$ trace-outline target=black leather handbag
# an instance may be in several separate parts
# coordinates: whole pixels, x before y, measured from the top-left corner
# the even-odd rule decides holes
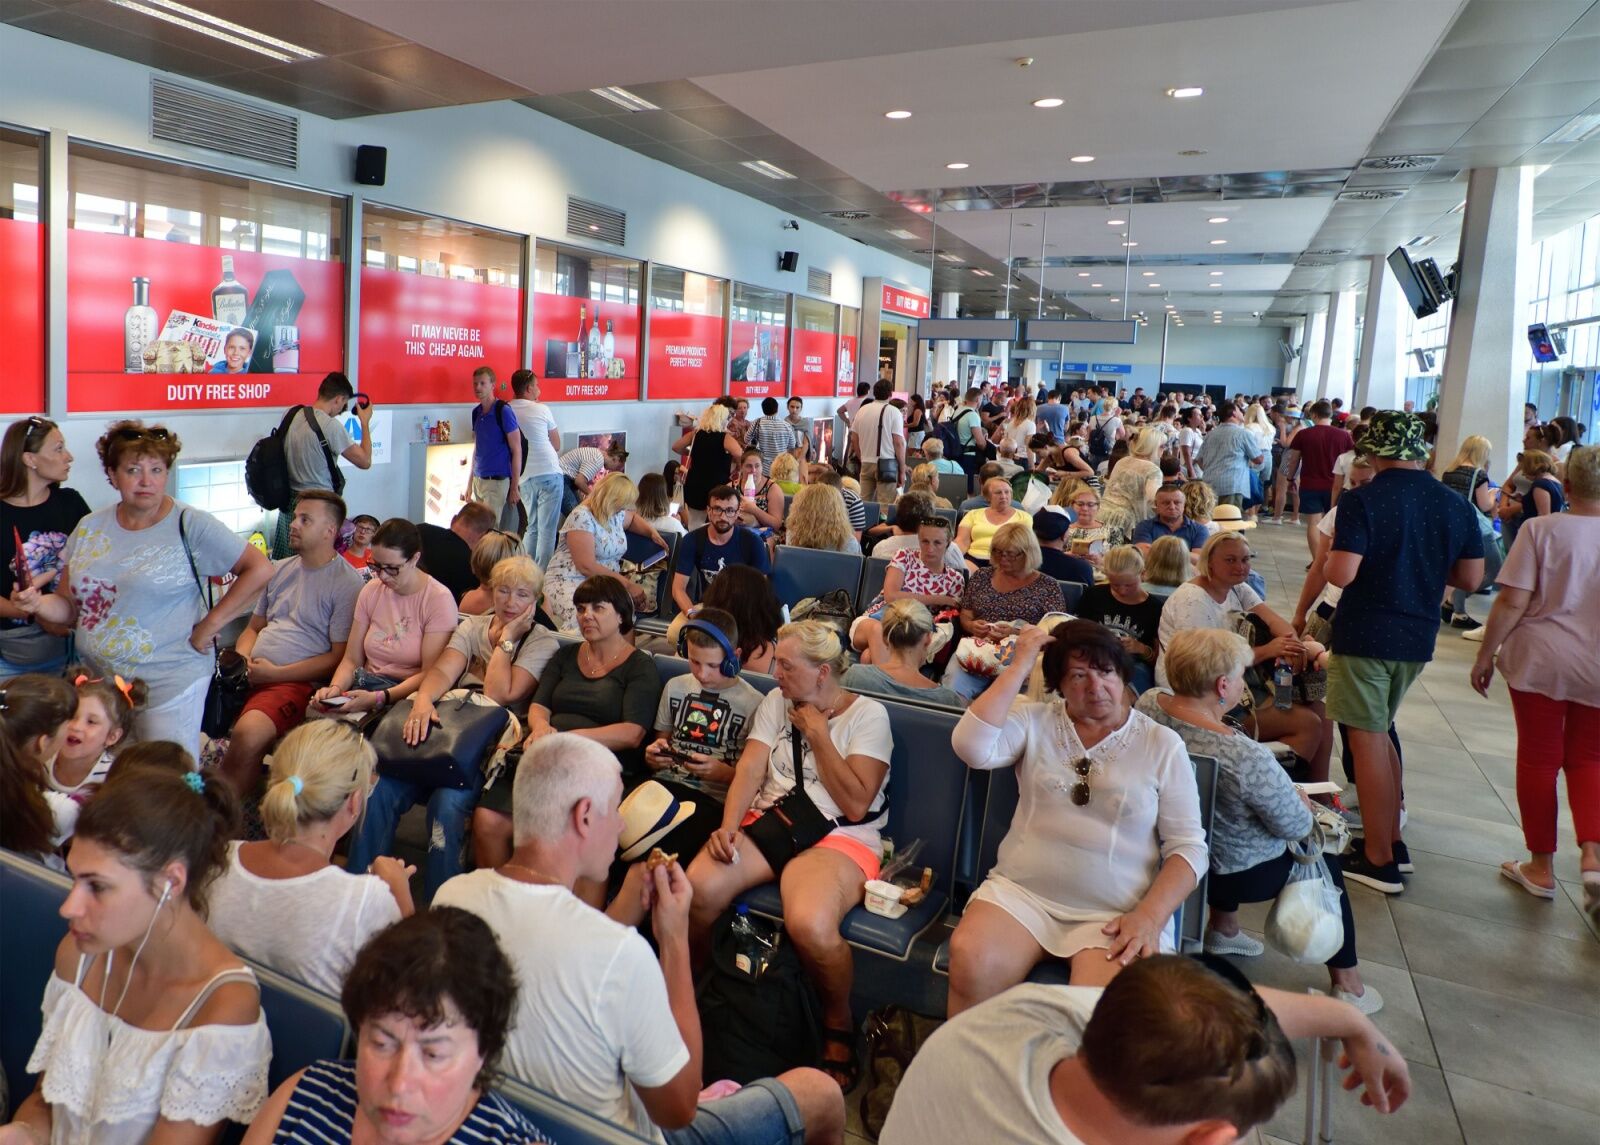
[[[477,789],[481,781],[484,763],[498,746],[511,716],[506,708],[467,690],[455,690],[442,697],[435,708],[438,723],[423,742],[413,746],[405,743],[404,726],[413,709],[407,701],[394,704],[380,719],[371,734],[371,742],[377,756],[381,775],[431,788]]]
[[[227,737],[242,710],[250,690],[247,661],[231,648],[218,651],[213,639],[213,672],[203,707],[201,729],[208,738],[217,739]],[[178,526],[181,542],[203,607],[208,613],[212,605],[199,574],[184,526],[186,511],[180,511]]]

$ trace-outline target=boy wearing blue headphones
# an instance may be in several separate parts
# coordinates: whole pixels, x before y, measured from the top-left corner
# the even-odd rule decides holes
[[[673,832],[667,850],[692,856],[721,822],[722,806],[754,714],[763,697],[761,692],[740,676],[737,624],[732,615],[721,609],[703,607],[680,629],[678,654],[689,662],[689,672],[670,679],[662,691],[655,720],[656,738],[645,750],[645,760],[656,773],[655,777],[678,798],[693,801],[696,813]]]

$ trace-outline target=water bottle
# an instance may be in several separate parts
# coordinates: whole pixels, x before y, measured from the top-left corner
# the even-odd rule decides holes
[[[1280,657],[1275,662],[1273,673],[1274,704],[1277,709],[1287,711],[1292,708],[1293,670],[1291,664],[1286,658]]]
[[[731,933],[734,943],[734,963],[736,969],[752,978],[758,978],[765,968],[772,945],[757,929],[749,917],[748,906],[740,902],[735,909],[735,917],[731,925]]]

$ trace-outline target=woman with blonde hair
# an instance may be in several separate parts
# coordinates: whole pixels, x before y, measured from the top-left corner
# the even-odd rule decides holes
[[[1153,685],[1153,666],[1157,655],[1159,626],[1165,597],[1152,594],[1142,586],[1146,567],[1144,557],[1134,545],[1120,545],[1108,551],[1101,566],[1107,583],[1091,585],[1082,595],[1074,611],[1079,618],[1103,624],[1117,635],[1131,663],[1129,684],[1137,695]]]
[[[622,583],[638,607],[647,599],[643,588],[619,572],[627,544],[626,533],[646,536],[664,550],[667,546],[655,528],[635,511],[638,488],[620,471],[598,484],[570,515],[562,526],[555,554],[545,574],[544,594],[545,610],[560,631],[576,634],[579,628],[571,597],[577,586],[590,576],[608,575]]]
[[[933,507],[943,509],[954,509],[952,502],[938,494],[938,470],[933,462],[929,461],[915,466],[911,472],[910,482],[907,488],[906,493],[919,493],[927,496]]]
[[[966,513],[960,520],[955,543],[966,557],[968,567],[975,570],[989,563],[992,543],[999,529],[1015,523],[1031,530],[1032,515],[1013,505],[1013,489],[1009,480],[996,475],[983,482],[980,491],[988,503],[985,507],[974,509]]]
[[[1030,458],[1029,442],[1037,432],[1035,417],[1036,406],[1033,399],[1023,396],[1012,403],[1000,432],[998,446],[1009,449],[1013,458],[1024,465]]]
[[[1208,534],[1213,534],[1218,530],[1212,519],[1217,505],[1216,494],[1210,485],[1201,479],[1185,483],[1182,488],[1185,498],[1186,516],[1204,526]]]
[[[785,523],[786,529],[785,542],[788,546],[846,553],[860,554],[861,549],[852,529],[843,498],[839,491],[828,485],[806,485],[797,492]]]
[[[1163,480],[1158,462],[1165,440],[1160,430],[1146,425],[1130,437],[1128,454],[1119,460],[1108,474],[1099,511],[1100,522],[1107,527],[1113,545],[1122,543],[1131,538],[1135,527],[1153,514],[1152,501]]]
[[[351,725],[337,720],[314,720],[291,729],[268,758],[267,788],[260,805],[267,841],[229,843],[225,868],[211,889],[208,923],[214,934],[237,953],[328,994],[336,996],[356,955],[368,938],[414,911],[408,878],[416,870],[389,856],[374,858],[367,874],[351,874],[331,861],[336,844],[362,818],[378,762],[370,742]]]
[[[458,605],[458,612],[465,616],[480,615],[489,611],[493,604],[490,578],[493,570],[500,561],[521,552],[521,539],[514,534],[499,530],[492,530],[485,534],[473,548],[468,564],[479,585],[464,594]]]
[[[884,606],[879,627],[872,630],[870,663],[867,656],[847,670],[842,677],[843,686],[850,690],[953,707],[964,706],[956,692],[929,679],[921,671],[933,654],[937,630],[932,614],[926,605],[911,597],[902,597]]]
[[[709,491],[714,487],[729,482],[734,464],[743,454],[743,443],[728,430],[732,412],[727,405],[714,401],[702,414],[693,428],[684,433],[670,448],[673,453],[689,452],[689,471],[684,483],[684,499],[690,528],[706,524],[706,510]]]
[[[849,659],[835,630],[819,621],[802,621],[781,627],[775,659],[776,686],[757,708],[725,803],[722,824],[689,866],[691,944],[701,966],[709,950],[712,925],[733,900],[746,889],[779,879],[787,930],[820,996],[825,1044],[821,1065],[848,1093],[859,1077],[850,1001],[853,973],[851,952],[838,931],[844,915],[863,898],[865,881],[878,876],[881,833],[887,822],[892,735],[887,711],[880,702],[845,690],[840,681]],[[821,834],[794,835],[789,815],[798,800],[809,802],[822,817]]]
[[[1142,584],[1152,595],[1164,597],[1169,596],[1174,589],[1185,582],[1192,575],[1192,565],[1190,551],[1182,538],[1171,535],[1153,541],[1146,555]]]
[[[800,462],[793,453],[786,452],[778,455],[771,464],[770,477],[786,495],[791,497],[796,494],[803,483]]]

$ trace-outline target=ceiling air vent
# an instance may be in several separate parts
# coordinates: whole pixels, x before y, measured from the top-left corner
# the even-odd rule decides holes
[[[569,196],[567,200],[567,215],[566,230],[569,235],[601,241],[618,246],[624,246],[626,242],[626,215],[622,211],[589,201]]]
[[[1359,170],[1371,172],[1397,172],[1426,170],[1436,165],[1442,157],[1436,154],[1406,154],[1400,155],[1365,158],[1359,165]]]
[[[833,276],[830,272],[814,267],[808,267],[807,276],[807,289],[810,294],[831,297]]]
[[[1405,195],[1409,188],[1370,188],[1341,191],[1336,197],[1339,202],[1374,203],[1392,201]]]
[[[151,138],[293,169],[298,167],[299,118],[255,104],[157,78],[152,79],[150,125]]]
[[[849,222],[866,220],[873,217],[870,212],[858,210],[838,210],[824,212],[825,217],[841,221]]]
[[[1320,259],[1329,258],[1342,258],[1351,254],[1351,248],[1321,248],[1319,249],[1309,249],[1303,252],[1303,257]]]

